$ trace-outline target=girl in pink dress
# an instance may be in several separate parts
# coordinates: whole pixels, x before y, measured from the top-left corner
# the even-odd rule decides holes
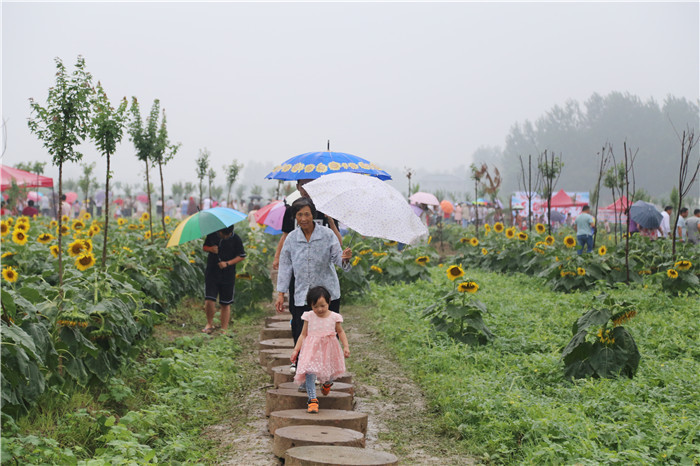
[[[302,332],[291,355],[291,362],[297,362],[297,368],[294,381],[299,384],[305,383],[308,399],[308,413],[318,413],[318,402],[315,384],[317,378],[324,382],[321,390],[324,395],[328,394],[335,379],[346,371],[344,358],[349,357],[350,353],[347,337],[341,325],[343,319],[341,315],[328,309],[331,298],[329,291],[320,285],[309,289],[306,301],[312,306],[312,311],[304,312],[301,317],[304,322]],[[343,347],[342,351],[336,336],[341,340]],[[301,356],[297,360],[301,350]]]

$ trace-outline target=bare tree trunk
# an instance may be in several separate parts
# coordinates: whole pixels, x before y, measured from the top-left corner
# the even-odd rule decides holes
[[[104,239],[102,254],[102,270],[105,271],[106,267],[107,248],[108,240],[109,214],[109,196],[110,164],[110,154],[106,153],[107,172],[106,176],[105,191],[105,198],[104,202],[105,208]]]
[[[161,212],[162,230],[164,234],[166,232],[165,215],[165,206],[164,187],[164,183],[162,169],[162,163],[159,161],[158,163],[160,175],[161,189]]]
[[[63,306],[63,271],[62,248],[62,227],[63,223],[62,216],[62,197],[63,193],[62,188],[62,161],[59,165],[59,191],[58,196],[59,200],[58,231],[58,262],[59,268],[58,272],[59,276],[59,302],[58,304],[60,310]]]
[[[475,236],[478,240],[479,221],[478,210],[478,180],[475,179],[475,199],[474,203],[475,207]]]
[[[626,227],[625,250],[626,285],[629,285],[630,281],[629,256],[629,240],[630,235],[629,231],[630,223],[630,216],[628,211],[626,218]],[[626,145],[626,141],[623,144],[625,163],[625,184],[623,189],[627,192],[627,197],[629,200],[629,171],[631,167]],[[621,197],[621,200],[624,195],[624,191]]]
[[[594,232],[593,243],[595,248],[597,237],[598,229],[598,216],[597,218],[600,196],[600,186],[603,175],[605,164],[606,157],[605,154],[605,145],[601,150],[601,162],[599,170],[599,174],[596,187],[596,194],[597,192],[595,207],[595,211],[594,220],[596,227]]]
[[[149,176],[148,164],[148,160],[146,160],[146,182],[147,194],[148,200],[147,198],[148,214],[149,228],[150,238],[150,242],[153,243],[152,221],[152,217],[151,212],[152,212],[151,199],[150,183]]]

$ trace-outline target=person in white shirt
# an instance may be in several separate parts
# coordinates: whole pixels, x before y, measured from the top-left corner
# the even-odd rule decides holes
[[[661,223],[659,227],[660,237],[663,238],[668,238],[671,232],[670,221],[670,215],[672,211],[672,206],[669,205],[665,207],[663,212],[661,213],[662,217]]]
[[[207,197],[202,202],[202,210],[205,210],[211,208],[212,203],[211,199]]]

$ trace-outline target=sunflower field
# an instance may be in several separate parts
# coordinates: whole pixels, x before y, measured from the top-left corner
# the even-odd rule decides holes
[[[133,345],[148,336],[154,327],[178,301],[187,296],[202,297],[206,256],[197,241],[172,248],[165,248],[170,231],[177,223],[166,217],[167,230],[148,230],[148,213],[137,219],[112,220],[105,268],[101,267],[104,219],[92,219],[88,213],[78,219],[63,218],[63,231],[58,231],[56,222],[44,218],[10,217],[2,219],[0,225],[2,237],[2,410],[6,415],[26,412],[47,389],[73,383],[82,386],[106,382],[133,354]],[[273,242],[270,236],[243,227],[241,235],[249,258],[238,266],[237,312],[244,312],[270,297],[272,288],[269,278],[270,246],[264,241]],[[63,285],[61,294],[58,284],[58,234],[63,235]]]

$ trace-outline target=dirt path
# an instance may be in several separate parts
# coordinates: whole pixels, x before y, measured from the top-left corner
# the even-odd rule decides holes
[[[450,439],[439,436],[435,415],[428,411],[424,397],[419,388],[403,372],[363,317],[363,309],[356,306],[345,306],[342,311],[346,319],[344,327],[348,336],[352,355],[347,361],[348,370],[354,374],[356,410],[369,414],[366,448],[391,452],[399,457],[401,464],[444,464],[453,465],[474,464],[473,459],[454,455]],[[236,335],[243,348],[241,356],[241,376],[250,392],[234,395],[229,422],[211,426],[205,434],[221,444],[219,465],[279,465],[283,463],[272,454],[272,438],[267,431],[267,419],[265,415],[265,393],[271,386],[270,378],[259,365],[257,343],[259,331],[263,325],[262,321],[249,325],[234,325]]]

